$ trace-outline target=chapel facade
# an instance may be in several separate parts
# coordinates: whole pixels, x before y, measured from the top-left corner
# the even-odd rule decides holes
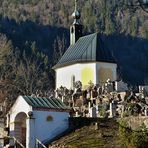
[[[83,88],[87,87],[88,83],[92,83],[96,85],[97,85],[101,84],[105,82],[109,79],[113,81],[117,79],[117,65],[110,51],[103,40],[102,39],[100,34],[98,33],[94,33],[89,35],[83,36],[82,33],[82,28],[83,28],[80,22],[81,15],[79,11],[77,9],[77,5],[75,5],[75,9],[72,15],[74,21],[70,28],[70,45],[69,47],[61,58],[58,62],[53,68],[55,70],[56,74],[56,88],[63,86],[69,89],[73,89],[74,85],[73,87],[75,81],[81,81],[82,83]]]

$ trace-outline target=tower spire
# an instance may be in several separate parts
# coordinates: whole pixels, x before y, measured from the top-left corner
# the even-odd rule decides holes
[[[81,16],[80,12],[77,10],[77,1],[79,0],[75,0],[75,9],[72,15],[72,16],[74,20],[73,24],[74,22],[76,24],[77,23],[78,25],[79,21],[79,20]]]
[[[73,13],[72,16],[74,20],[73,23],[70,28],[70,43],[71,45],[75,44],[75,43],[82,35],[82,25],[80,23],[81,14],[80,13],[77,9],[77,4],[78,0],[75,0],[75,8]]]
[[[75,0],[75,12],[77,9],[77,0]]]

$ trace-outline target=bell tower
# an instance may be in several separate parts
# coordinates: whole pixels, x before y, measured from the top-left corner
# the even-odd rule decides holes
[[[72,15],[73,19],[74,19],[74,21],[70,28],[70,45],[74,45],[78,39],[82,36],[82,25],[80,23],[80,19],[81,15],[79,11],[77,9],[77,0],[75,0],[75,9]]]

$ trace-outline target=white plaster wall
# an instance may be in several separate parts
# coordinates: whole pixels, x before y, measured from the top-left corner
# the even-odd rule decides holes
[[[15,126],[15,119],[18,114],[22,112],[26,114],[27,115],[29,111],[32,111],[32,107],[28,105],[26,101],[24,100],[22,96],[19,96],[16,100],[16,101],[9,112],[10,116],[8,114],[7,118],[8,116],[7,120],[9,121],[10,132],[9,135],[13,137],[14,135],[15,137],[15,130],[14,132]],[[13,141],[10,141],[10,144],[13,145]]]
[[[117,78],[117,64],[113,63],[97,62],[93,63],[85,63],[75,64],[56,69],[56,88],[59,88],[61,85],[67,87],[68,89],[71,88],[71,78],[73,74],[75,77],[75,81],[81,81],[81,72],[83,68],[88,67],[93,69],[94,76],[94,80],[93,82],[94,84],[98,84],[99,82],[99,77],[98,72],[100,68],[107,68],[112,70],[113,76],[113,80],[116,80]]]
[[[30,110],[31,111],[32,111],[32,107],[28,105],[26,101],[24,100],[22,96],[19,96],[16,101],[12,107],[10,111],[10,131],[14,130],[14,124],[15,118],[18,113],[22,112],[26,113],[26,116]]]
[[[61,85],[67,87],[69,90],[71,87],[71,78],[73,74],[75,77],[75,81],[81,81],[81,72],[83,68],[88,67],[93,69],[94,77],[94,82],[92,83],[96,83],[96,75],[95,77],[96,70],[95,72],[96,68],[95,63],[83,63],[79,64],[75,64],[68,66],[67,66],[60,68],[56,69],[56,88],[59,88]]]
[[[99,77],[98,72],[100,68],[106,68],[111,70],[113,74],[113,78],[112,81],[117,80],[117,64],[113,63],[99,62],[97,62],[96,65],[96,73],[97,77],[96,78],[97,80],[96,81],[97,83],[95,84],[99,84]]]
[[[69,114],[70,113],[64,112],[57,112],[41,111],[35,111],[33,112],[33,116],[35,119],[35,138],[40,139],[38,140],[42,141],[55,137],[53,136],[57,136],[60,132],[61,133],[66,130],[69,126],[68,120]],[[53,121],[47,121],[47,117],[49,116],[52,116],[53,117]]]

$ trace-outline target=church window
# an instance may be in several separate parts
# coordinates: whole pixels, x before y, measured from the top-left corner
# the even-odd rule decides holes
[[[46,121],[51,122],[49,121],[53,121],[53,118],[50,114],[48,117],[47,115]]]
[[[71,77],[71,88],[74,89],[75,77],[73,74]]]
[[[72,26],[71,31],[71,33],[74,33],[74,28]]]

